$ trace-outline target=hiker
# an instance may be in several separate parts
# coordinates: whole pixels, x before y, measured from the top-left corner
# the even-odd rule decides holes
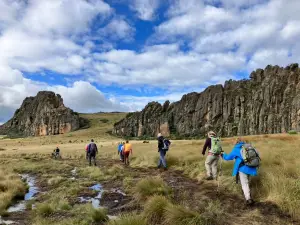
[[[158,168],[161,168],[162,165],[166,171],[167,169],[167,165],[165,157],[166,153],[168,150],[171,143],[171,142],[163,137],[161,133],[159,133],[157,137],[158,139],[158,151],[160,155],[158,164]]]
[[[118,153],[120,156],[120,161],[124,162],[124,158],[122,149],[123,145],[123,144],[121,141],[118,146]]]
[[[240,179],[241,184],[246,201],[247,206],[248,205],[253,205],[254,203],[253,198],[252,200],[250,191],[249,182],[249,176],[257,176],[257,169],[259,165],[260,161],[259,155],[255,148],[254,148],[249,144],[245,143],[242,139],[243,138],[239,138],[235,141],[235,145],[231,153],[228,154],[224,153],[222,155],[223,159],[227,161],[235,159],[232,175],[237,177],[236,178],[236,182],[238,183],[238,179]]]
[[[85,147],[86,155],[86,159],[89,160],[89,155],[88,151],[89,145],[88,143]]]
[[[208,147],[208,155],[206,159],[205,164],[207,175],[206,181],[207,180],[212,180],[217,179],[218,168],[218,163],[222,150],[221,143],[220,139],[216,136],[215,132],[211,131],[209,133],[208,131],[208,136],[205,143],[203,147],[202,154],[204,156],[207,149]]]
[[[124,144],[122,149],[124,160],[125,165],[129,165],[129,154],[133,155],[131,154],[133,154],[132,149],[132,144],[130,144],[128,140],[127,140],[125,144]]]
[[[96,144],[95,144],[93,139],[91,139],[91,142],[88,147],[89,160],[89,164],[91,167],[92,162],[91,164],[92,158],[95,166],[96,166],[96,154],[98,153],[98,149]]]

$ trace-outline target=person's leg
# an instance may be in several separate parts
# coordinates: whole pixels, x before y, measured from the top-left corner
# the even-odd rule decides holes
[[[208,155],[205,162],[205,166],[207,174],[208,179],[209,178],[213,178],[212,174],[212,170],[211,165],[213,161],[214,157],[212,155]]]
[[[160,151],[160,154],[161,162],[165,169],[166,168],[167,168],[166,160],[165,159],[166,151],[162,151],[164,150]]]
[[[251,197],[249,183],[248,175],[244,173],[240,172],[239,171],[239,175],[241,183],[242,188],[245,198],[247,201],[251,199]]]
[[[162,166],[161,155],[161,151],[159,151],[159,155],[160,153],[158,161],[158,166],[156,167],[160,168]]]
[[[94,162],[94,166],[98,165],[96,163],[96,155],[94,155],[93,158]]]
[[[219,156],[214,156],[213,155],[214,159],[212,162],[212,166],[211,164],[212,170],[213,179],[217,179],[218,167]]]
[[[92,156],[93,155],[89,154],[89,165],[91,166],[92,165],[91,160],[92,162]]]
[[[124,152],[124,163],[126,166],[127,162],[127,154],[128,153]]]

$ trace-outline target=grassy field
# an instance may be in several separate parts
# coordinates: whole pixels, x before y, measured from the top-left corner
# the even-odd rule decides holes
[[[205,174],[204,163],[205,158],[200,154],[205,140],[196,140],[192,141],[180,140],[172,141],[172,146],[167,156],[169,168],[168,172],[155,169],[158,157],[156,140],[145,144],[141,141],[132,141],[134,149],[130,167],[124,167],[119,161],[117,153],[117,145],[120,139],[110,136],[108,132],[114,122],[125,116],[124,114],[94,114],[84,116],[91,120],[91,128],[62,135],[50,137],[38,137],[22,139],[0,139],[0,214],[5,218],[24,224],[111,224],[119,225],[126,224],[130,225],[157,224],[171,225],[188,224],[243,224],[245,220],[250,224],[300,224],[300,153],[299,149],[300,141],[300,136],[287,134],[252,136],[244,137],[255,146],[261,154],[262,165],[259,171],[259,176],[250,180],[254,199],[259,202],[252,208],[245,207],[240,186],[235,184],[234,179],[231,175],[233,162],[222,162],[222,175],[218,181],[204,181]],[[41,193],[33,200],[27,202],[27,209],[21,213],[8,213],[6,209],[26,192],[26,186],[19,178],[18,174],[30,174],[36,177]],[[98,167],[89,167],[85,157],[84,146],[91,138],[95,139],[100,151],[98,158]],[[90,202],[79,202],[78,197],[94,197],[98,194],[89,187],[99,182],[105,190],[100,203],[106,208],[95,209]],[[49,155],[58,144],[62,152],[63,160],[52,160]],[[225,151],[229,153],[233,146],[234,138],[226,138],[222,140]],[[117,189],[127,193],[125,197],[110,190]],[[107,215],[119,217],[111,220]],[[76,176],[70,172],[76,168]]]

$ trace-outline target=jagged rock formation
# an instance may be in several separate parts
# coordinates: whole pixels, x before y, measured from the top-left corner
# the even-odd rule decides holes
[[[167,101],[164,105],[154,102],[149,103],[141,112],[131,113],[124,119],[115,124],[114,129],[114,134],[122,136],[134,137],[143,136],[155,136],[158,132],[162,132],[166,136],[173,134],[183,137],[204,136],[208,130],[214,130],[223,136],[248,135],[286,132],[290,130],[300,130],[300,70],[297,64],[293,64],[284,68],[277,66],[267,66],[265,70],[259,69],[251,73],[249,80],[234,81],[232,80],[227,81],[224,86],[220,85],[211,86],[201,93],[191,93],[183,96],[181,100],[171,104]]]
[[[83,126],[85,126],[87,122],[86,120],[79,117],[79,114],[64,106],[61,96],[52,92],[44,91],[38,93],[36,97],[27,97],[23,102],[20,108],[16,110],[16,111],[12,119],[0,127],[0,134],[5,134],[13,136],[40,136],[61,134],[76,130]]]

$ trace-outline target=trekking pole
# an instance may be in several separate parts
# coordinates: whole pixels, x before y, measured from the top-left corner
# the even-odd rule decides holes
[[[220,184],[220,176],[222,176],[222,165],[223,161],[222,156],[220,156],[221,160],[220,158],[221,163],[220,161],[219,165],[219,169],[218,176],[217,180],[218,180],[217,188],[217,192],[219,192]]]

